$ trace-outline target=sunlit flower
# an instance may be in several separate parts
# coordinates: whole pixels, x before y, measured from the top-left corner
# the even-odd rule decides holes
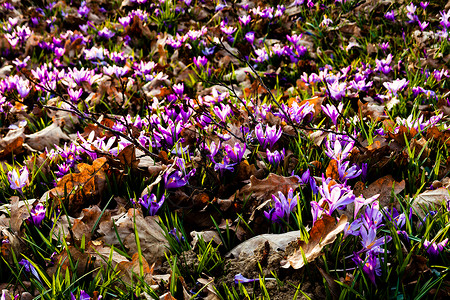
[[[276,125],[271,126],[267,126],[265,132],[264,131],[261,124],[260,122],[255,128],[255,133],[257,138],[259,142],[264,149],[267,145],[270,148],[272,148],[274,144],[278,141],[282,134],[282,130],[281,128],[277,131]]]
[[[32,223],[34,225],[38,227],[40,227],[40,226],[42,222],[45,217],[46,211],[45,206],[40,203],[39,203],[30,211],[31,215],[30,220]]]
[[[278,197],[271,195],[275,205],[269,212],[264,212],[265,217],[273,222],[280,222],[280,219],[285,219],[289,223],[289,217],[291,213],[297,205],[299,198],[299,194],[293,195],[293,189],[290,187],[287,197],[281,192],[278,192]]]
[[[447,244],[448,242],[448,238],[447,238],[438,243],[434,242],[435,241],[431,242],[427,240],[424,241],[423,245],[426,249],[427,252],[430,256],[430,258],[435,259],[437,258]]]
[[[234,281],[237,286],[240,283],[248,283],[252,282],[259,281],[259,277],[258,279],[249,279],[245,277],[241,274],[240,273],[236,275],[235,276]]]
[[[154,216],[163,204],[165,200],[164,194],[158,202],[157,199],[155,195],[153,194],[149,194],[151,195],[146,194],[141,198],[139,198],[138,203],[142,205],[148,212],[150,216]]]
[[[28,183],[28,179],[29,173],[28,168],[25,166],[19,170],[19,174],[15,169],[13,170],[8,172],[8,181],[9,179],[11,189],[20,190],[22,190],[24,186]]]

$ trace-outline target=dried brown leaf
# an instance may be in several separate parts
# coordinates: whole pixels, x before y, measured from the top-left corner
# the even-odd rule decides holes
[[[287,261],[283,262],[281,268],[287,268],[292,267],[295,269],[300,269],[306,264],[316,259],[321,254],[323,247],[334,242],[338,234],[343,231],[348,219],[345,215],[342,215],[337,225],[334,218],[325,214],[322,219],[317,220],[310,231],[310,236],[308,243],[301,241],[298,243],[299,249],[287,257]],[[303,255],[306,259],[306,263],[304,260]]]

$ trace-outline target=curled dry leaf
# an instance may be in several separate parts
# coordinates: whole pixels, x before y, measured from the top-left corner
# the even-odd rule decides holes
[[[67,209],[70,215],[78,214],[81,208],[94,203],[88,203],[88,199],[99,199],[106,185],[106,171],[108,167],[106,163],[106,158],[102,157],[95,160],[92,165],[81,163],[77,165],[79,173],[71,173],[66,175],[59,180],[56,187],[50,190],[50,196],[57,199],[55,204],[59,205],[59,202],[64,200],[68,202]],[[67,198],[65,198],[67,192]]]
[[[136,243],[135,228],[139,235],[140,245],[143,257],[150,263],[156,263],[156,267],[162,263],[165,258],[165,251],[169,245],[162,232],[161,228],[157,222],[158,218],[156,217],[148,216],[144,218],[142,214],[138,209],[130,208],[127,213],[123,215],[115,222],[116,228],[114,226],[113,220],[110,219],[100,222],[98,231],[102,236],[100,239],[109,245],[120,247],[120,244],[118,238],[119,237],[123,244],[129,251],[129,253],[134,253],[138,252]]]
[[[86,249],[82,252],[76,247],[71,245],[55,257],[55,264],[46,270],[48,274],[54,274],[59,273],[64,275],[67,268],[71,273],[73,270],[72,263],[77,266],[76,271],[77,276],[82,276],[92,270],[97,269],[92,275],[93,277],[102,268],[113,268],[118,264],[122,262],[128,262],[128,259],[114,251],[110,248],[97,241],[91,241],[86,244]],[[57,272],[60,267],[63,272]]]
[[[442,187],[434,190],[428,190],[420,194],[413,200],[412,207],[414,212],[422,218],[424,218],[429,209],[434,209],[431,207],[441,207],[442,203],[448,201],[450,198],[449,191],[446,187]]]
[[[70,140],[69,136],[62,131],[61,127],[54,123],[47,127],[42,130],[32,134],[26,135],[25,139],[25,143],[32,148],[39,151],[43,151],[47,148],[54,148],[55,145],[59,145],[60,141],[63,140],[67,141]]]
[[[118,269],[123,276],[121,278],[125,283],[130,284],[135,280],[141,280],[141,279],[151,286],[153,285],[154,289],[158,287],[153,277],[153,273],[154,269],[152,264],[151,268],[148,263],[143,256],[141,258],[142,262],[143,272],[142,276],[140,276],[140,264],[139,253],[135,253],[132,257],[132,261],[125,261],[119,262]]]
[[[393,191],[395,195],[399,194],[401,192],[405,189],[405,179],[399,182],[395,181],[391,175],[387,175],[371,183],[366,189],[362,183],[362,182],[356,185],[355,184],[354,193],[358,197],[361,193],[365,198],[369,198],[377,194],[381,194],[378,199],[381,207],[389,206],[391,202],[391,196],[393,185],[394,187]],[[393,203],[398,210],[399,208],[397,203]]]
[[[286,261],[282,262],[281,268],[289,268],[290,266],[296,269],[300,269],[306,264],[316,259],[321,254],[323,247],[334,242],[338,234],[343,231],[348,219],[344,214],[336,225],[334,218],[325,214],[322,219],[317,220],[310,231],[310,237],[308,243],[301,241],[298,242],[299,249],[295,250],[294,253],[288,256]],[[304,260],[305,257],[306,263]]]
[[[283,194],[287,194],[290,188],[295,190],[300,184],[298,177],[294,176],[286,177],[282,176],[272,173],[271,172],[267,178],[261,180],[252,175],[250,178],[250,183],[243,187],[240,191],[237,197],[241,200],[250,196],[259,200],[263,201],[271,197],[272,194],[276,194],[280,190]],[[235,194],[230,199],[235,199]]]

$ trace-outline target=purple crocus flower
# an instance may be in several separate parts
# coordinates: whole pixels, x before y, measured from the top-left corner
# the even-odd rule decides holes
[[[427,252],[432,260],[436,260],[439,255],[447,244],[448,242],[448,238],[445,239],[439,243],[433,242],[435,241],[431,242],[427,240],[424,241],[423,245],[426,249]]]
[[[45,217],[46,211],[45,206],[40,203],[39,203],[32,209],[31,210],[31,216],[29,220],[29,221],[37,227],[41,227],[40,226],[42,222]]]
[[[338,162],[338,168],[339,178],[341,182],[343,182],[349,179],[352,179],[357,177],[361,174],[362,170],[355,164],[349,168],[348,167],[350,162],[348,161],[344,161],[346,162]]]
[[[362,207],[371,203],[377,199],[380,195],[381,194],[377,194],[367,199],[360,195],[360,196],[355,198],[354,203],[355,204],[354,211],[354,217],[356,220],[356,217],[359,211]]]
[[[285,149],[283,148],[280,153],[277,149],[273,152],[271,152],[268,148],[266,151],[268,161],[272,166],[277,167],[280,162],[284,159],[285,155]]]
[[[25,79],[19,78],[16,84],[16,87],[17,91],[22,98],[26,98],[28,95],[31,89],[31,88],[29,80]]]
[[[249,15],[243,15],[245,16],[240,16],[239,18],[239,22],[244,26],[248,25],[249,24],[251,20],[251,16]]]
[[[40,281],[42,281],[41,280],[38,273],[37,269],[32,265],[30,261],[26,259],[22,259],[19,263],[19,265],[23,266],[24,270],[29,273],[30,273],[34,276]]]
[[[83,92],[83,90],[81,89],[75,90],[71,88],[68,88],[68,94],[71,101],[75,103],[78,101],[81,96]]]
[[[253,32],[247,32],[245,35],[245,40],[251,44],[253,44],[255,37],[255,33]]]
[[[360,255],[354,255],[353,260],[358,266],[362,267],[363,272],[367,275],[372,283],[376,286],[376,276],[381,276],[381,267],[379,258],[375,257],[377,256],[372,253],[369,253],[366,257],[365,261],[362,260],[359,256]]]
[[[83,17],[87,17],[88,13],[89,15],[90,9],[90,8],[86,6],[86,1],[82,1],[79,9],[78,10],[78,14]]]
[[[193,59],[194,63],[197,67],[197,68],[201,69],[207,65],[208,61],[208,59],[204,56],[197,56],[199,57],[194,57]]]
[[[25,166],[19,170],[19,174],[15,169],[13,170],[8,172],[8,181],[9,179],[11,189],[19,190],[22,191],[23,187],[28,183],[28,179],[29,173],[28,168]]]
[[[182,187],[182,186],[186,185],[190,177],[191,177],[195,174],[196,170],[197,169],[193,169],[188,173],[186,174],[185,164],[184,159],[177,157],[175,159],[175,163],[174,167],[178,168],[179,169],[172,172],[166,172],[164,176],[165,186],[166,189]],[[172,166],[171,168],[168,168],[168,170],[172,170]]]
[[[90,300],[91,298],[89,294],[83,290],[80,291],[80,295],[78,299],[79,300]],[[74,294],[71,292],[70,300],[77,300]],[[102,299],[102,297],[101,295],[97,298],[98,300]]]
[[[327,104],[324,106],[322,105],[321,107],[323,112],[329,117],[330,117],[334,125],[337,125],[337,119],[342,111],[343,107],[343,102],[339,103],[338,108],[331,104]]]
[[[224,147],[225,152],[226,150],[227,155],[232,161],[237,162],[237,163],[241,161],[246,150],[246,146],[244,143],[242,148],[239,143],[236,142],[233,148],[231,146],[227,144]]]
[[[321,216],[324,210],[316,201],[311,201],[310,203],[311,207],[311,211],[313,219],[313,225]]]
[[[384,244],[389,242],[392,238],[389,236],[384,237],[376,239],[376,228],[371,226],[372,227],[367,228],[363,225],[360,230],[360,235],[362,239],[361,244],[362,242],[363,250],[361,251],[366,251],[373,254],[377,255],[381,253],[384,253],[384,249],[381,246]]]
[[[394,21],[395,21],[395,14],[394,10],[392,10],[390,11],[385,13],[384,16],[387,20]]]
[[[351,141],[346,140],[343,136],[338,136],[330,133],[327,138],[326,144],[326,148],[325,152],[327,156],[340,162],[347,158],[348,156],[351,152],[354,146],[355,142],[351,140]]]
[[[223,176],[223,173],[227,170],[233,172],[234,170],[233,166],[237,164],[235,163],[230,163],[230,159],[228,156],[224,156],[221,162],[215,162],[213,159],[213,161],[215,164],[214,169],[215,171],[219,171],[220,175]]]
[[[148,212],[150,216],[154,216],[162,205],[163,205],[165,198],[164,194],[158,202],[157,199],[155,195],[153,194],[149,195],[147,194],[140,198],[139,197],[138,203],[142,205]]]
[[[213,140],[209,145],[205,143],[204,146],[205,149],[209,151],[210,154],[208,156],[212,161],[214,157],[218,152],[221,147],[221,145],[220,141],[216,144]]]
[[[240,273],[236,275],[235,276],[234,281],[237,286],[240,283],[248,283],[252,282],[259,281],[259,277],[258,279],[249,279],[245,277]]]
[[[184,91],[184,84],[182,81],[181,83],[173,85],[172,88],[175,93],[179,96],[182,96]]]
[[[270,148],[272,148],[274,144],[278,141],[282,134],[282,130],[281,128],[277,131],[276,125],[271,126],[267,126],[265,132],[263,130],[261,123],[259,123],[255,128],[255,133],[257,138],[259,142],[262,146],[265,149],[267,145]]]
[[[383,85],[391,94],[396,95],[401,90],[407,87],[409,83],[409,81],[404,78],[402,79],[396,79],[395,81],[391,82],[384,82]]]
[[[282,219],[286,219],[286,222],[289,222],[289,217],[291,213],[297,205],[299,198],[299,194],[293,195],[293,190],[294,189],[290,188],[286,199],[285,195],[280,191],[278,193],[278,197],[272,195],[273,200],[276,206],[268,212],[264,212],[265,217],[273,222],[278,222]]]
[[[105,27],[99,31],[97,32],[99,33],[97,33],[100,38],[108,39],[112,38],[115,34],[115,33],[106,27]]]
[[[174,237],[178,244],[180,244],[185,241],[185,239],[183,235],[181,235],[181,240],[178,236],[177,230],[178,229],[174,228],[172,229],[167,233]]]
[[[425,22],[421,22],[419,19],[418,24],[419,22],[419,27],[421,31],[424,31],[425,29],[429,24],[429,22],[423,21]]]
[[[226,122],[228,115],[232,114],[231,108],[228,104],[224,105],[223,103],[220,103],[220,109],[219,106],[214,106],[213,110],[215,114],[222,122]]]
[[[426,9],[429,4],[429,2],[422,2],[421,0],[420,5],[424,11],[425,9],[426,11]]]

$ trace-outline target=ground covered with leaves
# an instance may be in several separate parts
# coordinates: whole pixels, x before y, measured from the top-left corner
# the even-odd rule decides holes
[[[450,2],[439,0],[427,2],[382,0],[274,1],[139,0],[35,1],[1,0],[0,5],[0,169],[1,299],[292,299],[447,299],[450,295],[449,217],[450,201],[449,114]]]

